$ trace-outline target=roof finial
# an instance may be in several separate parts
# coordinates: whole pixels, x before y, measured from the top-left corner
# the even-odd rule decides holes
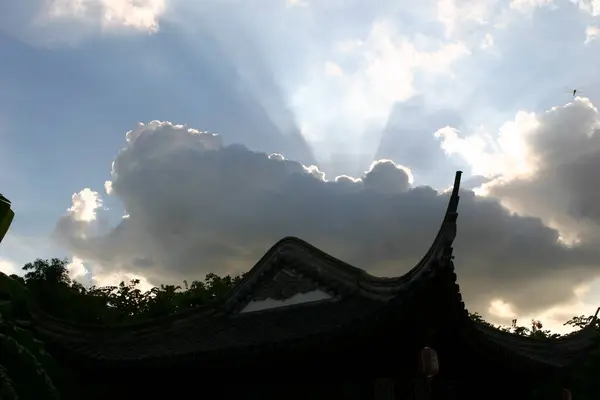
[[[454,183],[450,200],[448,206],[447,213],[448,217],[449,215],[457,213],[458,209],[460,183],[461,179],[462,171],[456,171]]]
[[[461,171],[456,171],[455,176],[452,195],[454,196],[458,195],[458,192],[460,187],[461,177],[463,172]]]

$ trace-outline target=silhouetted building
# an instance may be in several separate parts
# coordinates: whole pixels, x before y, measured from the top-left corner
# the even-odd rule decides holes
[[[469,317],[456,281],[452,245],[455,238],[460,177],[459,172],[442,225],[429,250],[415,267],[403,276],[391,278],[376,277],[343,262],[296,238],[285,238],[273,246],[222,303],[151,321],[112,327],[78,325],[56,319],[37,311],[33,316],[35,330],[59,363],[69,368],[61,389],[65,398],[84,399],[108,399],[160,397],[176,399],[181,397],[221,399],[375,399],[380,400],[426,398],[430,394],[432,399],[526,399],[539,384],[553,381],[558,388],[569,387],[570,368],[595,344],[596,331],[590,327],[559,340],[521,337],[482,325]]]

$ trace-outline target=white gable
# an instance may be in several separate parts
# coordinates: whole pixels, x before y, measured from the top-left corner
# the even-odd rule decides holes
[[[312,302],[329,299],[333,298],[329,294],[319,289],[317,289],[303,293],[298,293],[284,300],[276,300],[271,298],[267,298],[263,300],[253,300],[249,303],[240,311],[241,313],[248,312],[270,309],[279,307]]]

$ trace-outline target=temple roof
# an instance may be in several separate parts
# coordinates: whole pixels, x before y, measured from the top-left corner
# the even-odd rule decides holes
[[[479,323],[472,323],[471,328],[479,332],[479,343],[470,342],[476,346],[483,341],[489,346],[498,349],[507,350],[518,356],[533,362],[556,368],[567,367],[577,362],[592,349],[598,346],[599,335],[594,320],[587,326],[580,330],[560,338],[541,338],[516,335],[508,332]],[[473,339],[478,335],[469,335]]]
[[[312,338],[318,339],[340,335],[383,318],[402,318],[405,309],[417,307],[424,313],[435,312],[436,303],[443,302],[450,304],[454,314],[444,317],[456,320],[467,342],[493,353],[500,350],[521,359],[554,367],[567,366],[594,345],[595,331],[591,328],[561,340],[543,340],[521,337],[483,326],[470,320],[461,297],[454,270],[452,247],[455,236],[461,172],[457,172],[447,209],[437,235],[428,251],[417,265],[404,275],[392,278],[377,277],[337,259],[298,238],[288,237],[275,244],[245,276],[241,283],[220,303],[145,322],[125,324],[121,326],[97,326],[77,324],[57,319],[37,309],[32,311],[36,332],[50,345],[84,358],[119,363],[163,360],[192,355],[222,354],[237,349],[279,348]],[[416,304],[408,299],[420,299],[418,295],[434,288],[444,287],[443,298]]]

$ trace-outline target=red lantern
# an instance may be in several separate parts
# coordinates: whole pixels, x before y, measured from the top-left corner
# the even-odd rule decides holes
[[[565,400],[572,400],[572,395],[569,389],[563,389],[562,394],[562,399]]]
[[[431,378],[435,376],[439,371],[439,364],[437,352],[433,349],[428,347],[424,347],[421,352],[420,360],[421,362],[421,367],[424,374],[427,378]]]

